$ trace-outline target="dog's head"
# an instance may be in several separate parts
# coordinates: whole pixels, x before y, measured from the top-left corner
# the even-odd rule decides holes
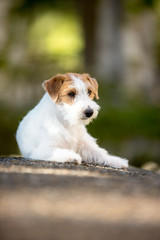
[[[43,86],[46,91],[61,110],[63,115],[63,118],[67,121],[72,124],[80,123],[87,124],[93,119],[97,116],[99,108],[98,103],[94,102],[94,98],[98,99],[98,85],[97,81],[88,74],[66,73],[68,74],[59,74],[55,76],[48,80],[44,81]]]

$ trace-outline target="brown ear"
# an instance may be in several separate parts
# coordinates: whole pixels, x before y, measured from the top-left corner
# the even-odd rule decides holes
[[[65,77],[63,74],[59,74],[51,78],[50,79],[43,82],[43,88],[48,92],[52,99],[56,102],[57,98],[58,98],[58,94]]]
[[[98,92],[98,84],[95,78],[90,78],[92,86],[94,87],[95,91],[95,98],[98,99],[99,99]]]
[[[83,74],[85,77],[89,82],[92,86],[94,90],[95,98],[98,99],[99,99],[98,92],[98,84],[95,78],[90,77],[90,75],[86,73]]]

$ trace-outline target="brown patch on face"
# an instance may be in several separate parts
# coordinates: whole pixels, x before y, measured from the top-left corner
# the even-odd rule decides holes
[[[78,78],[79,78],[83,81],[88,85],[88,94],[91,99],[95,98],[98,99],[99,99],[98,94],[98,84],[96,80],[97,79],[92,78],[88,73],[79,74],[75,73],[68,73],[73,75]]]
[[[86,73],[85,73],[81,75],[83,75],[83,82],[84,80],[87,84],[88,81],[89,85],[89,88],[88,86],[89,93],[91,90],[91,94],[89,96],[92,98],[96,97],[94,98],[99,99],[98,92],[98,84],[95,78],[90,77],[90,75]]]
[[[59,74],[53,77],[48,80],[44,81],[43,86],[44,88],[49,94],[53,100],[54,101],[57,103],[61,103],[62,102],[70,104],[72,104],[74,100],[74,92],[76,96],[76,90],[70,87],[69,86],[73,85],[73,81],[69,75],[67,74]],[[72,94],[70,93],[73,92]]]
[[[69,86],[71,83],[70,84],[66,83],[64,83],[64,84],[61,88],[59,92],[59,96],[57,100],[57,103],[61,103],[61,102],[69,104],[73,104],[75,98],[77,93],[76,89],[74,88],[69,87]],[[73,84],[73,81],[72,82]]]
[[[76,89],[73,87],[72,86],[74,85],[74,81],[72,80],[71,75],[73,75],[86,83],[88,87],[88,94],[91,99],[95,98],[98,99],[98,85],[97,81],[93,78],[91,78],[89,74],[86,73],[82,74],[72,73],[69,73],[65,74],[59,74],[53,77],[48,80],[44,81],[43,86],[44,88],[55,102],[58,103],[62,103],[73,104],[75,98],[77,94],[78,94]]]

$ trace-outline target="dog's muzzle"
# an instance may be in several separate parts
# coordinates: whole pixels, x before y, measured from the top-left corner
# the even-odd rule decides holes
[[[88,108],[84,111],[84,115],[86,118],[90,118],[93,114],[94,113],[93,110],[94,109]]]

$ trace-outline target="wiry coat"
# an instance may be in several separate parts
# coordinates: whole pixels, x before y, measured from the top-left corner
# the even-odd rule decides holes
[[[98,99],[98,85],[96,80],[87,74],[82,74],[68,73],[66,74],[59,74],[44,82],[43,85],[46,93],[36,107],[29,112],[22,120],[18,128],[16,136],[19,147],[21,152],[24,157],[33,159],[55,161],[61,162],[72,161],[91,163],[119,168],[128,167],[128,161],[119,157],[109,155],[107,151],[101,148],[97,145],[96,140],[89,135],[85,127],[90,121],[97,117],[99,107],[97,103],[93,101],[94,97]]]

